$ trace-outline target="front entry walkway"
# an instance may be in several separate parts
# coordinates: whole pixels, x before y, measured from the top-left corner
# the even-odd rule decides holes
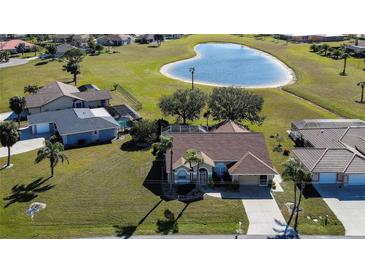
[[[223,199],[241,199],[249,221],[249,225],[247,235],[258,235],[275,236],[282,235],[286,227],[286,222],[276,202],[271,193],[270,189],[266,187],[254,186],[241,186],[238,192],[206,193],[209,195],[215,197],[219,197]]]

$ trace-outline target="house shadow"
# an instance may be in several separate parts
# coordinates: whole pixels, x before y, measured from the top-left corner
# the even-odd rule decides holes
[[[143,224],[143,223],[152,212],[162,203],[162,199],[161,199],[149,210],[145,216],[141,218],[137,225],[129,225],[125,226],[113,225],[114,229],[115,227],[115,232],[117,237],[121,237],[127,239],[131,237],[135,232],[139,225]]]
[[[314,184],[307,184],[303,190],[303,196],[305,199],[312,198],[320,198],[321,196],[318,192],[313,185]]]
[[[146,47],[151,48],[158,48],[161,46],[157,45],[149,45]]]
[[[315,187],[322,198],[334,198],[339,200],[340,201],[365,201],[365,186],[355,186],[331,185],[317,185]]]
[[[140,151],[145,151],[149,150],[150,146],[146,145],[145,146],[137,145],[134,141],[130,140],[130,141],[125,142],[121,145],[120,149],[123,151],[131,152]]]
[[[32,200],[37,197],[38,197],[38,193],[46,192],[54,187],[54,185],[49,184],[45,185],[43,184],[47,181],[52,177],[45,178],[44,180],[42,176],[27,185],[22,184],[20,185],[18,184],[12,187],[12,193],[8,196],[2,199],[9,202],[3,207],[6,208],[15,203],[19,203],[28,202]]]
[[[35,66],[40,66],[48,64],[48,61],[40,61],[42,62],[38,62],[33,65]]]
[[[265,186],[240,186],[240,187],[239,191],[231,192],[221,192],[221,195],[222,199],[273,199],[272,195],[271,194],[271,189]]]

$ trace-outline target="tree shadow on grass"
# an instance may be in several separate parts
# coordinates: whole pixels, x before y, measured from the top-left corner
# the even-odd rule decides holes
[[[122,226],[116,225],[112,226],[116,229],[116,236],[118,237],[122,237],[126,239],[131,237],[135,232],[138,226],[142,224],[151,213],[160,205],[163,200],[162,199],[154,205],[143,218],[139,221],[137,225],[132,225]]]
[[[50,179],[51,177],[44,179],[41,177],[28,184],[29,185],[20,184],[22,185],[16,184],[16,185],[12,187],[12,194],[7,197],[3,198],[3,200],[8,201],[10,201],[3,207],[6,208],[12,204],[17,203],[28,202],[32,200],[38,196],[37,193],[39,193],[47,191],[53,188],[55,186],[50,184],[46,185],[43,185],[46,181]]]
[[[132,152],[139,151],[145,151],[149,150],[150,146],[148,145],[138,145],[132,140],[125,142],[121,145],[120,149],[124,151]]]
[[[156,224],[157,228],[156,227],[156,232],[164,235],[168,235],[171,231],[174,234],[179,232],[178,225],[178,221],[181,216],[188,206],[189,204],[187,203],[177,217],[175,218],[174,214],[168,209],[164,210],[164,215],[165,219],[163,220],[161,219],[157,220]]]

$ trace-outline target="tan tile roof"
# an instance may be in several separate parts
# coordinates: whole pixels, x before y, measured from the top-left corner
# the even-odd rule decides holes
[[[12,40],[0,42],[0,50],[12,50],[16,49],[16,48],[20,43],[24,43],[26,47],[33,47],[34,45],[28,42],[24,41],[20,39],[14,39]]]
[[[252,152],[247,152],[243,157],[230,168],[229,169],[229,174],[234,175],[241,175],[245,174],[256,175],[269,175],[273,174],[274,175],[278,173],[270,166],[256,156],[251,153]]]
[[[227,120],[217,125],[213,130],[213,132],[220,133],[246,132],[248,132],[250,131],[243,126],[231,120]]]

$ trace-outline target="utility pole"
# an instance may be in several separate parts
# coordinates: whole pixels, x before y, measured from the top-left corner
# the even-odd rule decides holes
[[[191,72],[192,76],[192,91],[194,88],[194,77],[195,67],[190,67],[189,70]]]

